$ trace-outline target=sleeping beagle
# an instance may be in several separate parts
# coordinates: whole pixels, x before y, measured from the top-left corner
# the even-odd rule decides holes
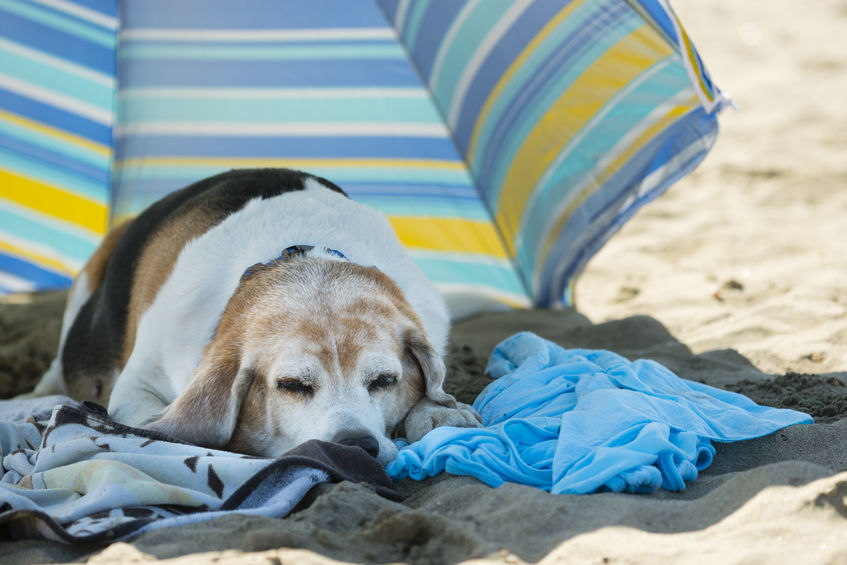
[[[137,217],[111,231],[74,281],[64,316],[58,355],[32,394],[63,393],[107,403],[109,412],[117,422],[154,429],[195,444],[274,458],[310,438],[361,446],[385,465],[397,455],[391,436],[401,434],[413,442],[438,425],[478,426],[476,413],[442,390],[446,370],[442,359],[450,326],[443,298],[405,252],[385,217],[350,199],[333,183],[304,173],[284,169],[234,170],[209,178],[162,198]]]

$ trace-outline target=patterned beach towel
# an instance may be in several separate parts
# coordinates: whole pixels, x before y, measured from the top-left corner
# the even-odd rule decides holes
[[[14,539],[37,538],[73,543],[104,543],[131,538],[155,529],[206,521],[231,512],[284,518],[313,486],[322,482],[347,480],[368,483],[381,495],[396,500],[398,496],[380,464],[361,449],[311,440],[277,459],[260,458],[190,445],[158,433],[124,426],[111,421],[103,408],[93,403],[76,404],[70,401],[22,422],[28,406],[44,406],[44,398],[28,401],[0,401],[0,445],[3,477],[0,481],[0,529],[6,529]]]

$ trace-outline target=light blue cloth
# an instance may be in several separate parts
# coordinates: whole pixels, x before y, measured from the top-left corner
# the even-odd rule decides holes
[[[680,378],[659,363],[648,360],[630,361],[614,353],[600,350],[566,349],[525,331],[500,342],[492,354],[486,371],[496,380],[486,387],[474,403],[486,426],[480,429],[437,428],[412,445],[403,444],[397,459],[386,469],[391,477],[421,479],[443,472],[473,476],[494,487],[508,481],[535,486],[556,493],[576,494],[603,491],[652,492],[660,487],[679,492],[711,463],[715,451],[710,440],[726,442],[762,437],[787,426],[812,422],[811,416],[791,410],[760,406],[744,396]]]

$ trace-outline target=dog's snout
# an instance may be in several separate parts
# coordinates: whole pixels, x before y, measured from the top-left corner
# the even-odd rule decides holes
[[[375,458],[379,453],[379,444],[377,439],[368,433],[361,433],[345,434],[336,436],[333,440],[334,443],[351,446],[356,446],[360,447],[370,455]]]

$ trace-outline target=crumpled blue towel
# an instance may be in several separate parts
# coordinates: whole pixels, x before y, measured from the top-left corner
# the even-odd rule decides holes
[[[715,451],[710,440],[726,442],[762,437],[787,426],[812,422],[812,417],[797,411],[760,406],[744,396],[680,378],[658,362],[647,360],[630,361],[614,353],[600,350],[565,349],[526,331],[504,340],[494,349],[486,370],[496,380],[485,388],[474,403],[486,426],[479,429],[437,428],[416,443],[403,445],[397,458],[386,470],[394,478],[423,478],[443,472],[473,476],[494,487],[508,481],[530,485],[556,493],[580,494],[601,491],[652,492],[660,487],[679,492],[711,463]]]

